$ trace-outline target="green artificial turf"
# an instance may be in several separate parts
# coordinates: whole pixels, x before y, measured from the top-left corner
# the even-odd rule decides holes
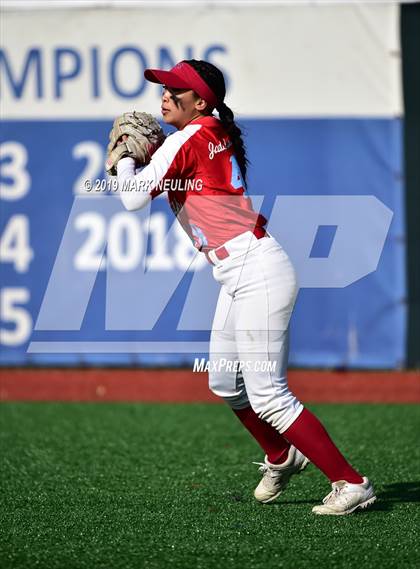
[[[329,490],[329,485],[321,473],[311,464],[301,476],[295,476],[277,504],[262,506],[254,500],[252,493],[260,475],[252,461],[261,461],[263,457],[255,443],[226,406],[206,404],[133,404],[5,403],[0,406],[1,479],[0,500],[0,567],[60,569],[178,568],[183,569],[270,568],[419,568],[420,407],[412,405],[314,405],[309,407],[316,412],[350,461],[373,481],[379,498],[377,505],[369,510],[343,517],[315,516],[310,510]]]

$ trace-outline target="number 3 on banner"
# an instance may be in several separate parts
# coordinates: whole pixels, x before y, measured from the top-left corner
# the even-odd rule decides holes
[[[21,143],[10,141],[0,145],[0,159],[2,162],[2,180],[0,183],[0,198],[6,200],[13,201],[23,198],[29,191],[31,181],[30,176],[26,168],[28,157],[26,148]],[[4,183],[5,180],[12,180],[12,183]]]

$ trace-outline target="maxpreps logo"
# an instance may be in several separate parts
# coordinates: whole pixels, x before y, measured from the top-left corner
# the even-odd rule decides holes
[[[219,287],[209,287],[210,275],[198,266],[211,268],[204,257],[189,243],[188,262],[181,267],[167,271],[162,279],[161,272],[150,270],[145,258],[148,248],[141,249],[135,264],[128,266],[114,265],[110,262],[115,246],[115,230],[111,231],[107,242],[102,241],[96,251],[95,262],[88,271],[82,273],[68,261],[80,252],[83,237],[78,232],[79,220],[92,218],[100,213],[106,225],[118,227],[126,217],[118,198],[111,196],[77,196],[74,202],[36,322],[35,331],[74,331],[81,330],[98,273],[101,269],[105,252],[109,256],[106,264],[107,282],[104,311],[106,331],[139,331],[153,335],[155,327],[176,297],[176,291],[187,271],[191,271],[192,278],[187,292],[183,297],[182,312],[177,305],[170,338],[129,343],[104,340],[98,343],[77,340],[54,342],[32,341],[27,352],[34,353],[57,352],[61,353],[100,350],[107,353],[134,351],[140,353],[204,353],[208,350],[208,341],[184,340],[183,332],[211,331]],[[373,196],[277,196],[270,218],[269,232],[284,245],[296,267],[300,287],[342,288],[348,286],[368,274],[376,270],[393,215],[389,209]],[[168,250],[168,244],[177,241],[178,222],[174,220],[168,231],[158,244],[164,252]],[[151,220],[150,205],[134,213],[139,223],[146,225]],[[202,239],[199,227],[192,229],[196,237]],[[180,255],[185,245],[178,243],[176,255]],[[68,282],[77,283],[77,287],[68,287]],[[258,196],[252,196],[253,202],[258,204]],[[63,290],[66,290],[66,302],[63,302]],[[135,222],[131,215],[130,227]]]
[[[255,359],[251,360],[233,360],[222,357],[214,360],[207,360],[204,358],[194,358],[193,368],[193,372],[234,373],[246,371],[249,372],[268,372],[275,373],[277,361],[272,359],[272,361]]]

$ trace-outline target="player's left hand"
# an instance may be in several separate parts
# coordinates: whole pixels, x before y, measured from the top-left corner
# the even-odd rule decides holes
[[[105,167],[107,172],[112,175],[117,175],[116,166],[119,160],[124,157],[129,156],[135,159],[137,165],[143,166],[148,164],[153,153],[165,140],[165,136],[159,124],[153,116],[147,113],[133,111],[132,113],[125,113],[115,119],[113,126],[110,132]]]

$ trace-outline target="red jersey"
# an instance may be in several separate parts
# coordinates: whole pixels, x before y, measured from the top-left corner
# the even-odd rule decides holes
[[[139,174],[149,180],[152,199],[167,190],[169,203],[182,226],[198,249],[204,251],[218,247],[228,240],[246,231],[265,226],[267,219],[254,211],[251,200],[245,193],[244,184],[231,142],[219,119],[212,116],[206,116],[194,120],[183,129],[171,134],[154,154],[150,164]]]

